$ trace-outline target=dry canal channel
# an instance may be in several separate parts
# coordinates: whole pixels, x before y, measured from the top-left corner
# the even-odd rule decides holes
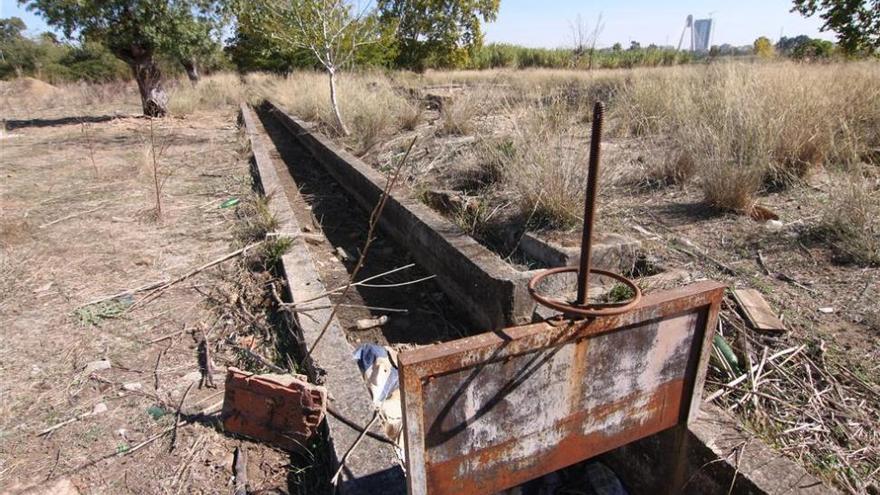
[[[310,349],[325,327],[330,330],[311,356],[336,405],[358,424],[367,424],[372,413],[370,397],[351,358],[352,345],[374,343],[402,351],[420,348],[401,357],[401,371],[435,369],[452,386],[421,397],[422,386],[407,396],[407,374],[401,378],[405,418],[413,418],[406,408],[418,407],[419,419],[404,426],[409,437],[423,440],[406,446],[410,471],[406,482],[400,467],[401,452],[370,438],[348,459],[341,484],[345,493],[403,493],[407,482],[412,493],[461,493],[486,493],[477,476],[491,475],[486,486],[510,487],[540,475],[572,463],[552,456],[555,443],[524,444],[549,460],[518,471],[502,463],[479,475],[491,462],[461,464],[465,477],[438,475],[444,468],[435,464],[439,420],[426,414],[462,413],[457,397],[467,392],[475,402],[498,386],[503,407],[521,407],[543,415],[562,414],[560,421],[571,421],[542,387],[554,368],[565,369],[574,363],[563,350],[609,349],[609,354],[638,362],[663,364],[653,376],[644,375],[644,365],[627,373],[612,359],[600,378],[624,384],[638,376],[650,379],[606,407],[620,408],[621,422],[597,431],[609,446],[596,450],[634,493],[654,493],[672,478],[687,480],[687,493],[785,493],[794,488],[803,493],[827,493],[827,489],[792,463],[773,455],[764,445],[750,446],[749,458],[731,459],[730,450],[752,440],[722,413],[704,406],[702,414],[690,396],[700,401],[707,343],[714,326],[722,285],[708,282],[651,296],[632,313],[615,320],[576,323],[565,328],[542,322],[525,287],[534,272],[510,264],[465,234],[438,213],[412,199],[404,186],[390,194],[369,252],[356,278],[359,282],[342,299],[334,289],[346,286],[353,275],[367,238],[370,215],[384,188],[384,175],[351,156],[276,107],[266,104],[258,111],[260,126],[249,109],[243,108],[251,140],[265,131],[265,148],[254,151],[261,183],[274,213],[284,210],[277,234],[294,236],[294,252],[284,264],[291,300],[327,302],[322,312],[297,312],[293,323],[303,335],[304,346]],[[355,428],[330,418],[331,443],[337,462],[359,435]],[[515,371],[522,357],[551,371],[525,374]],[[647,343],[639,348],[613,340],[621,331]],[[516,395],[532,389],[534,402],[550,404],[543,413]],[[465,431],[472,424],[499,412],[490,408],[462,422]],[[518,420],[500,439],[482,439],[492,443],[532,427]],[[675,346],[659,344],[673,331],[682,336]],[[440,355],[461,360],[456,368],[444,368]],[[451,463],[467,458],[471,448],[452,452]],[[649,408],[631,398],[658,397]],[[573,374],[579,384],[597,371]],[[494,373],[482,373],[500,361],[506,364]],[[666,431],[634,443],[629,442],[661,429]],[[514,390],[502,385],[512,371]],[[436,376],[426,371],[424,384],[429,385]],[[334,319],[327,308],[339,304]],[[577,442],[577,434],[561,438]],[[602,334],[603,325],[616,330]],[[432,431],[422,430],[427,420]],[[592,439],[582,446],[590,450]]]

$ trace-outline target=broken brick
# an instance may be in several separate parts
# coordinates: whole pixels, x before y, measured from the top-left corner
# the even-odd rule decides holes
[[[269,443],[286,450],[301,450],[306,441],[311,437],[324,419],[327,402],[327,392],[324,387],[308,383],[306,376],[274,374],[258,375],[230,367],[227,371],[223,409],[223,420],[226,431]]]

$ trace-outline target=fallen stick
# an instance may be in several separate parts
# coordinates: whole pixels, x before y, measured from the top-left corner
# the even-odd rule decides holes
[[[408,309],[392,308],[352,304],[341,304],[338,306],[350,308],[365,309],[373,311],[377,311],[393,313],[408,313]],[[285,310],[292,312],[306,312],[327,309],[331,309],[334,305],[330,304],[326,305],[305,307],[297,307],[289,303],[282,303],[281,306],[283,306]]]
[[[170,445],[169,452],[173,451],[176,445],[177,435],[177,426],[180,422],[182,408],[189,393],[195,384],[195,382],[191,382],[185,391],[180,400],[176,411],[176,419],[173,431],[172,432],[171,444]]]
[[[344,290],[348,285],[343,286],[328,290],[316,296],[296,302],[288,303],[284,303],[285,306],[297,306],[309,303]],[[398,267],[376,275],[369,277],[357,282],[353,282],[351,286],[358,286],[362,285],[366,282],[404,270],[414,267],[416,264],[409,264],[404,266]]]
[[[749,373],[744,373],[736,378],[722,385],[723,388],[716,391],[703,400],[707,403],[711,402],[730,391],[737,385],[745,380],[749,377]],[[788,362],[788,361],[806,347],[805,345],[789,348],[771,355],[766,361],[767,364],[773,364],[773,360],[781,356],[790,354],[792,354],[777,366],[781,366]],[[761,364],[752,366],[752,372],[756,371],[759,367],[763,367],[764,362],[763,359]],[[761,376],[765,376],[771,373],[771,371],[769,371]]]
[[[288,373],[288,371],[276,365],[264,357],[245,347],[241,346],[237,344],[230,344],[232,347],[245,353],[262,364],[264,366],[276,373],[284,374]]]
[[[146,343],[147,345],[151,345],[176,336],[187,331],[185,326],[183,329],[170,333],[152,340]]]
[[[235,251],[226,254],[194,269],[182,275],[172,279],[163,284],[155,288],[143,298],[130,306],[127,310],[128,311],[141,304],[147,303],[172,286],[185,280],[207,269],[243,254],[250,249],[263,243],[265,241],[258,241]]]
[[[103,208],[106,204],[106,201],[99,206],[89,210],[72,214],[66,216],[47,223],[39,226],[40,230],[45,228],[70,219],[96,211]]]
[[[159,367],[161,360],[163,356],[170,348],[173,344],[173,339],[166,348],[162,350],[158,353],[154,370],[154,389],[158,394],[159,388]]]
[[[672,248],[696,258],[701,258],[710,262],[729,275],[736,276],[739,274],[737,270],[709,255],[700,251],[699,248],[692,250],[673,244]]]
[[[327,405],[327,412],[329,413],[344,424],[361,433],[366,432],[366,435],[375,440],[391,445],[396,446],[396,442],[385,436],[368,430],[354,421],[333,408],[334,407]]]
[[[111,295],[92,300],[77,307],[76,309],[78,309],[110,300],[117,299],[121,297],[128,296],[140,292],[153,289],[167,283],[170,280],[166,279],[165,280],[154,282],[132,289],[127,290]]]
[[[247,487],[248,482],[247,467],[247,450],[242,446],[238,446],[235,451],[233,468],[234,474],[234,495],[247,495],[248,492]]]
[[[134,453],[170,432],[177,426],[181,426],[186,424],[186,421],[182,421],[173,426],[169,427],[150,437],[129,449],[121,451],[115,451],[104,455],[75,467],[62,474],[55,475],[55,478],[62,476],[67,476],[97,464],[107,459],[115,457],[123,457]]]
[[[104,411],[106,411],[106,406],[102,411],[98,411],[94,410],[73,417],[60,423],[54,425],[38,433],[37,436],[44,436],[49,434],[67,425],[87,418],[99,414]]]
[[[186,457],[181,463],[175,475],[174,480],[171,485],[173,487],[177,485],[187,471],[191,469],[192,462],[205,442],[205,437],[200,437],[195,441]],[[179,493],[179,489],[178,491],[175,493]]]
[[[345,453],[340,461],[340,464],[331,479],[331,484],[335,489],[339,477],[349,456],[360,443],[367,434],[367,432],[375,423],[379,417],[379,412],[375,411],[371,422],[366,426],[352,445]]]

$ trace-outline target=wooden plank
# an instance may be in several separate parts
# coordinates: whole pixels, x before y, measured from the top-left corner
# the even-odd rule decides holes
[[[746,317],[751,327],[757,330],[772,332],[784,332],[786,329],[783,323],[775,314],[760,292],[754,289],[737,289],[732,291],[735,299]]]

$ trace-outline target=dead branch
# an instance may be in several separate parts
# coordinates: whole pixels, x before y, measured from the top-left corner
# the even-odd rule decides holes
[[[233,469],[234,473],[234,495],[247,495],[248,476],[247,471],[247,451],[243,445],[241,445],[235,448]]]
[[[169,452],[173,451],[176,445],[177,435],[177,426],[180,422],[182,408],[189,393],[195,384],[195,382],[191,382],[185,391],[180,400],[178,404],[175,417],[176,417],[174,428],[172,432],[171,445],[170,443]]]
[[[349,281],[343,290],[340,296],[340,301],[344,300],[346,295],[353,285],[356,278],[362,267],[363,267],[371,245],[374,239],[375,231],[388,199],[401,173],[416,142],[417,137],[414,137],[410,143],[403,157],[388,180],[377,204],[370,215],[367,237],[357,263],[349,278]],[[319,332],[314,342],[307,352],[302,362],[307,362],[310,358],[311,354],[320,342],[338,311],[340,305],[336,304],[330,313],[322,328]]]
[[[366,432],[366,435],[375,440],[391,445],[396,446],[395,442],[386,436],[370,431],[362,426],[358,425],[355,421],[347,417],[333,407],[328,405],[327,408],[327,412],[346,425],[355,430],[362,433]]]
[[[200,369],[202,376],[199,384],[199,388],[207,387],[210,388],[217,388],[213,380],[213,366],[210,351],[210,344],[206,332],[202,328],[202,337],[200,340],[198,348],[198,357]]]
[[[250,357],[254,359],[267,368],[271,370],[276,373],[288,373],[288,371],[276,365],[270,361],[266,358],[245,347],[241,346],[237,344],[231,343],[232,347],[246,354]]]
[[[368,430],[373,426],[380,416],[378,411],[375,411],[372,419],[370,422],[362,431],[350,448],[345,453],[340,461],[339,466],[331,479],[331,485],[335,487],[337,486],[338,479],[342,471],[349,456],[357,447],[366,435]]]
[[[176,284],[188,279],[193,276],[207,269],[231,259],[244,254],[249,250],[265,242],[261,240],[250,244],[242,248],[224,255],[187,272],[187,273],[172,279],[163,284],[157,286],[148,294],[128,308],[129,311],[138,305],[145,304],[154,299],[164,291]]]
[[[94,212],[104,208],[107,202],[105,201],[98,206],[89,210],[75,213],[71,214],[39,226],[40,230],[61,222]]]

